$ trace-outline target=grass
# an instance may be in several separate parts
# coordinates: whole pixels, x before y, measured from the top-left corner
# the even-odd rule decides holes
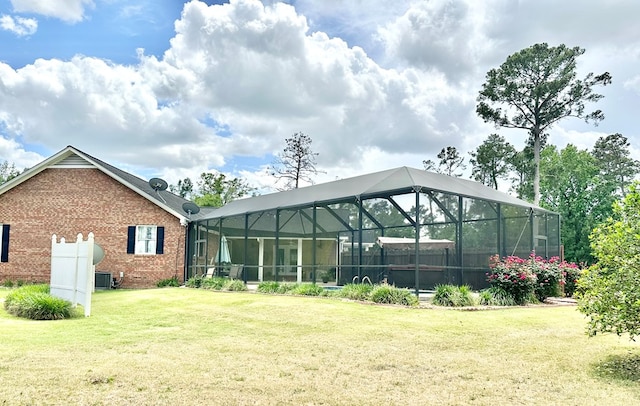
[[[140,291],[119,290],[94,293],[91,317],[46,322],[19,319],[0,310],[0,404],[86,404],[97,405],[228,404],[251,405],[295,404],[353,405],[408,404],[477,405],[500,404],[637,404],[640,400],[640,384],[636,375],[613,373],[637,366],[640,345],[615,336],[588,337],[584,334],[585,320],[574,307],[531,307],[469,312],[446,309],[424,309],[370,305],[335,299],[219,292],[196,289],[166,288]]]

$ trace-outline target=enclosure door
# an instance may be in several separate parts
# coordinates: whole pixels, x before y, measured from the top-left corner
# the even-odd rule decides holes
[[[285,245],[279,247],[276,258],[279,275],[286,280],[293,279],[299,283],[302,281],[302,259],[301,257],[302,253],[301,246],[302,240],[298,239],[296,240],[281,240]]]

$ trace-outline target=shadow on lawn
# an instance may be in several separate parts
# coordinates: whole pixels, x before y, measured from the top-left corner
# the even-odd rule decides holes
[[[630,351],[626,354],[609,356],[603,361],[593,365],[594,371],[597,376],[610,379],[619,380],[639,382],[640,380],[640,354]]]

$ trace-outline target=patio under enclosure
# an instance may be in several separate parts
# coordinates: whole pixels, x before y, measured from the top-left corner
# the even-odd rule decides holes
[[[558,214],[472,181],[405,167],[394,169],[292,190],[237,200],[219,208],[195,216],[189,227],[186,279],[199,275],[219,275],[239,278],[247,282],[271,281],[318,282],[341,285],[356,282],[388,282],[400,287],[431,289],[439,283],[468,284],[477,289],[487,286],[486,273],[489,269],[489,258],[494,255],[528,257],[532,251],[545,258],[560,256],[560,218]]]

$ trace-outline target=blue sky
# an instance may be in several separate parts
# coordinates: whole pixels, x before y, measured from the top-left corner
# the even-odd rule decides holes
[[[32,166],[69,144],[142,177],[160,176],[172,183],[188,175],[194,180],[202,171],[219,171],[244,178],[264,191],[274,183],[264,171],[290,135],[299,131],[311,135],[321,171],[318,182],[405,165],[422,168],[422,160],[434,158],[441,148],[452,144],[465,154],[477,147],[491,132],[499,132],[519,148],[527,136],[518,131],[498,131],[475,116],[475,99],[488,69],[499,66],[508,55],[537,42],[584,47],[586,52],[579,60],[579,74],[611,72],[614,84],[597,90],[606,96],[596,107],[604,110],[606,118],[597,128],[569,118],[552,128],[549,141],[563,148],[568,142],[589,150],[598,138],[618,131],[630,139],[634,157],[640,159],[637,107],[640,103],[640,24],[640,3],[634,0],[570,0],[560,3],[550,0],[425,1],[341,0],[300,0],[287,2],[248,0],[193,2],[138,0],[0,0],[0,160],[12,161],[20,168]]]

